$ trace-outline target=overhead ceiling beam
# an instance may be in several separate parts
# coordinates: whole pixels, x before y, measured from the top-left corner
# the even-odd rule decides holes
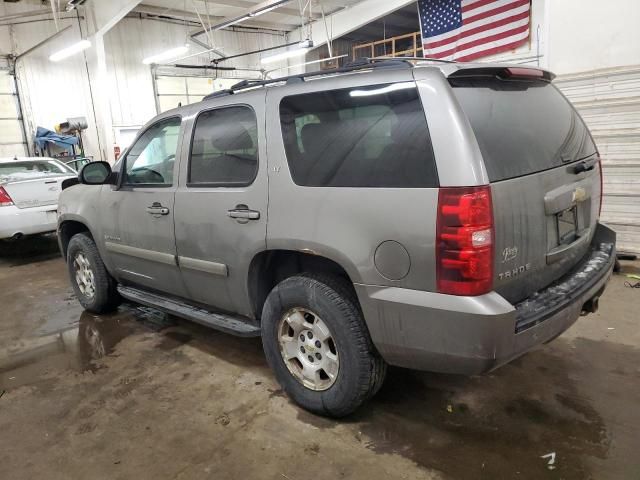
[[[109,0],[111,1],[92,2],[88,5],[92,9],[95,26],[95,36],[103,36],[133,9],[140,3],[140,0]]]
[[[364,0],[359,3],[326,16],[326,21],[331,25],[332,35],[332,39],[336,39],[362,27],[382,17],[408,5],[415,2],[415,0]],[[312,39],[315,48],[327,43],[328,39],[326,31],[320,20],[317,20],[312,23]],[[296,39],[304,37],[307,34],[298,27],[291,33],[289,38]]]
[[[267,0],[262,2],[231,16],[225,18],[214,24],[209,27],[203,27],[203,29],[193,33],[191,36],[194,37],[208,32],[217,30],[243,22],[281,7],[289,3],[294,0]]]
[[[193,22],[200,23],[198,16],[193,12],[191,12],[170,8],[169,9],[145,4],[140,4],[133,9],[133,13],[140,13],[157,16],[161,16],[169,18],[173,18],[179,20],[185,20]],[[206,14],[201,13],[201,17],[206,21],[215,22],[222,20],[225,16],[215,16],[211,15],[207,16]]]
[[[0,21],[5,21],[23,18],[31,16],[45,15],[49,15],[53,12],[48,8],[33,10],[14,13],[5,15],[0,17]]]
[[[215,0],[212,4],[226,7],[233,8],[240,10],[249,10],[256,7],[257,3],[247,0]],[[300,18],[300,13],[298,8],[286,7],[282,7],[273,12],[275,13]]]
[[[162,8],[145,4],[139,4],[133,11],[133,13],[139,13],[154,16],[169,18],[181,21],[187,20],[191,22],[200,24],[200,20],[196,14],[192,12],[187,12],[183,10]],[[243,23],[243,25],[255,28],[261,28],[286,32],[290,31],[293,27],[289,24],[278,23],[274,22],[258,21],[252,19]],[[207,24],[210,23],[213,25],[222,21],[226,17],[209,15],[201,13],[200,16]]]

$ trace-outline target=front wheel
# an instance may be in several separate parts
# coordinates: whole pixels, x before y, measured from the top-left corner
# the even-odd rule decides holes
[[[121,298],[117,292],[115,280],[109,274],[106,269],[93,240],[87,234],[82,233],[74,235],[69,243],[67,251],[67,265],[73,289],[81,305],[87,310],[94,313],[104,313],[114,310],[121,302]]]
[[[282,387],[297,404],[312,412],[333,417],[340,417],[350,414],[375,393],[381,387],[386,371],[386,365],[373,346],[354,293],[347,282],[338,277],[326,275],[303,274],[286,279],[277,285],[267,297],[262,314],[262,339],[267,360]]]

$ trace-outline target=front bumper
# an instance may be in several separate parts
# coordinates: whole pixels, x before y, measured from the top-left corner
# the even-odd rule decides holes
[[[27,235],[51,232],[55,231],[57,226],[57,205],[47,205],[47,206],[24,208],[20,209],[15,206],[0,207],[0,239],[6,239],[14,237],[16,234]]]
[[[381,355],[389,364],[419,370],[470,375],[489,371],[525,353],[536,345],[550,341],[568,329],[579,317],[586,302],[600,296],[611,275],[615,261],[615,233],[599,223],[589,255],[578,267],[550,286],[514,306],[495,292],[475,297],[463,297],[398,288],[355,284],[356,289],[372,339]]]

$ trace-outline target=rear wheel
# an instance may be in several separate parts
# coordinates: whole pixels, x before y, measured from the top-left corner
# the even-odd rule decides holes
[[[115,280],[110,276],[106,269],[93,240],[87,234],[82,233],[74,235],[69,243],[67,251],[67,265],[73,289],[80,303],[86,310],[96,313],[103,313],[114,310],[121,302],[121,298],[117,292]]]
[[[302,274],[284,280],[274,288],[267,298],[262,315],[262,336],[266,357],[279,382],[292,399],[304,408],[318,414],[339,417],[350,414],[369,398],[376,393],[382,384],[386,370],[386,365],[373,346],[354,294],[348,283],[340,278],[327,275]]]

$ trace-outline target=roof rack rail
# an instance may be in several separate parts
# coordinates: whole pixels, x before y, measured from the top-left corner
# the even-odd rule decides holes
[[[368,58],[361,58],[349,63],[344,66],[333,69],[321,70],[305,73],[263,80],[244,80],[233,85],[229,89],[216,92],[205,96],[203,100],[206,100],[226,95],[230,95],[243,90],[278,83],[296,83],[304,81],[307,78],[318,76],[329,75],[367,69],[390,68],[412,68],[413,64],[408,59],[400,57],[386,59]]]
[[[215,92],[214,92],[205,96],[204,99],[209,99],[218,97],[223,96],[230,95],[234,93],[232,89],[226,89]]]

